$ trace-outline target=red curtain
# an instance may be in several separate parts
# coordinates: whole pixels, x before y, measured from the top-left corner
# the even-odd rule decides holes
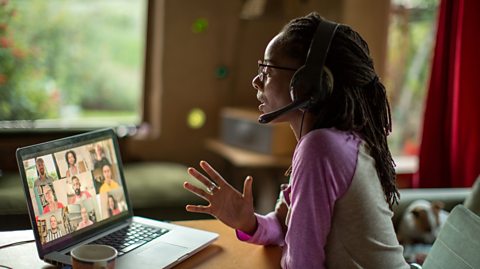
[[[470,187],[480,172],[480,9],[480,0],[442,0],[440,6],[435,50],[424,118],[422,139],[419,156],[419,170],[415,178],[414,187]]]

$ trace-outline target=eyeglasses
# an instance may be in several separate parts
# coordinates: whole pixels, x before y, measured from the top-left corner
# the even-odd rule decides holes
[[[265,64],[260,60],[258,62],[258,76],[260,81],[262,82],[264,81],[264,77],[266,74],[265,69],[268,68],[272,68],[276,69],[293,71],[297,71],[297,69],[288,67],[278,66],[273,65]]]

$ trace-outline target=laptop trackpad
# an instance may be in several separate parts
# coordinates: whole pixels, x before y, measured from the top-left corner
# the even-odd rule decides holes
[[[187,248],[183,247],[162,242],[157,242],[157,243],[147,246],[146,245],[144,250],[136,254],[137,257],[144,257],[146,258],[156,265],[163,264],[169,264],[177,260],[181,257],[185,255],[189,252]]]

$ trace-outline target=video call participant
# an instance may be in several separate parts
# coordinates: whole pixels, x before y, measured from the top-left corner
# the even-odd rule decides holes
[[[37,158],[36,161],[36,168],[38,176],[38,177],[34,182],[34,186],[37,187],[47,184],[52,183],[54,180],[47,172],[43,158]]]
[[[90,193],[87,191],[81,191],[81,184],[79,178],[75,176],[73,176],[72,179],[72,184],[74,192],[74,196],[71,203],[74,204],[76,204],[87,199],[92,197]]]
[[[81,216],[82,220],[81,221],[78,225],[76,229],[77,230],[81,229],[85,227],[89,226],[93,224],[93,222],[89,219],[87,209],[84,207],[82,207],[81,210]]]
[[[108,209],[109,217],[116,215],[120,213],[121,213],[121,211],[118,206],[118,204],[114,197],[112,195],[108,195]]]
[[[54,212],[59,209],[64,208],[64,206],[61,202],[57,202],[53,192],[53,189],[49,186],[51,185],[44,185],[43,188],[43,192],[45,199],[47,203],[48,204],[43,207],[43,214],[49,213],[50,212]]]
[[[113,179],[112,178],[112,166],[109,164],[104,164],[102,168],[103,178],[104,176],[104,181],[100,188],[99,192],[102,193],[108,192],[115,189],[119,187],[119,184]]]
[[[79,173],[85,172],[85,167],[79,167],[79,165],[77,165],[77,157],[75,151],[71,150],[70,150],[65,153],[65,158],[68,168],[66,172],[66,177],[70,177]]]
[[[54,216],[56,215],[51,215],[50,218],[50,228],[47,233],[46,241],[49,242],[58,238],[59,238],[64,235],[64,234],[60,228],[58,226],[58,222],[56,217]]]
[[[93,161],[94,163],[94,169],[102,169],[102,167],[106,164],[110,165],[110,161],[106,158],[104,150],[101,144],[100,143],[96,143],[98,144],[95,144],[95,157]]]

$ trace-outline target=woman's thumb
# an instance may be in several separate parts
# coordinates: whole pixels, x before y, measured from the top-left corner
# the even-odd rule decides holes
[[[247,176],[244,182],[243,195],[244,198],[251,199],[253,200],[253,194],[252,190],[253,178],[251,176]]]

